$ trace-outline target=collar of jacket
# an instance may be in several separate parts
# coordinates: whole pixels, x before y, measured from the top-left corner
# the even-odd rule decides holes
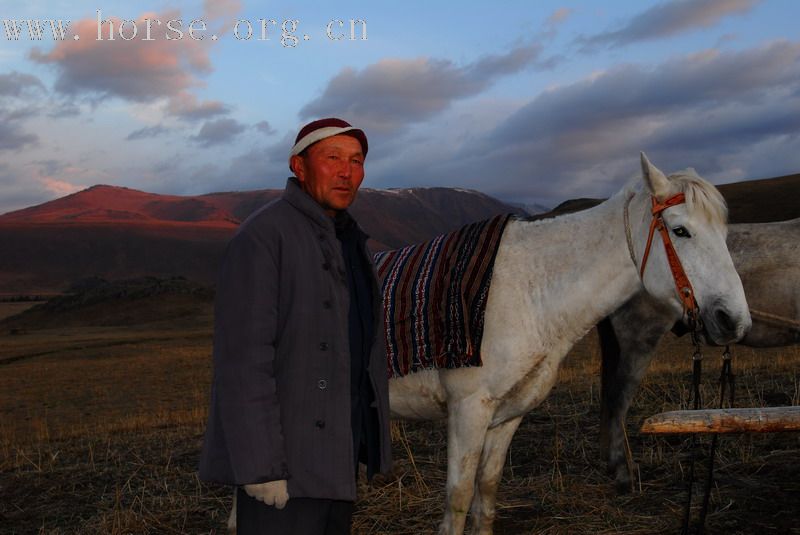
[[[284,199],[318,225],[330,232],[335,233],[334,221],[314,199],[303,190],[297,178],[293,176],[288,178],[283,195]]]

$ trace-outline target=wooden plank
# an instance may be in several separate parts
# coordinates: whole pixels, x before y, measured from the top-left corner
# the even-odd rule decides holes
[[[800,431],[800,406],[788,406],[786,407],[717,409],[682,410],[660,413],[646,419],[641,428],[641,433],[650,434],[728,433]]]

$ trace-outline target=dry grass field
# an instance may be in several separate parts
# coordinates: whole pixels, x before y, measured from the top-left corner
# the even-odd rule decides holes
[[[192,326],[175,328],[162,323],[132,327],[80,327],[0,333],[0,534],[87,534],[223,533],[231,495],[229,489],[201,483],[196,474],[211,380],[211,319],[208,313]],[[688,450],[684,439],[643,437],[636,431],[641,420],[652,413],[678,408],[687,400],[690,383],[690,350],[686,341],[670,337],[662,346],[631,412],[629,435],[638,470],[637,493],[617,497],[599,459],[599,356],[595,335],[591,332],[568,356],[555,391],[543,405],[526,417],[512,444],[498,498],[496,533],[617,534],[678,533],[685,492]],[[800,533],[800,437],[794,433],[721,437],[710,513],[706,523],[708,533],[775,534]],[[434,532],[443,507],[446,447],[444,422],[420,423],[407,422],[394,425],[395,474],[362,484],[353,533],[417,534]],[[734,371],[737,375],[737,406],[800,405],[800,347],[763,350],[734,348]],[[719,366],[719,351],[706,351],[705,399],[713,403]]]

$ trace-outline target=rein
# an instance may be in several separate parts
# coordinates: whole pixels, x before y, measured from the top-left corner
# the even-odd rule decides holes
[[[659,203],[655,197],[651,197],[652,206],[651,211],[653,217],[650,225],[647,242],[642,261],[641,266],[638,266],[632,240],[629,217],[629,205],[635,194],[631,193],[627,198],[624,207],[624,221],[627,243],[630,256],[635,266],[639,267],[640,279],[643,279],[656,229],[661,235],[671,273],[690,329],[694,331],[700,329],[699,307],[694,295],[693,288],[684,270],[670,237],[669,231],[663,219],[663,211],[670,207],[685,203],[685,195],[681,192]]]
[[[696,300],[692,286],[676,252],[662,214],[667,208],[685,203],[685,194],[679,193],[659,203],[655,197],[651,197],[652,205],[651,212],[653,216],[649,230],[647,242],[639,272],[640,278],[643,279],[656,229],[660,233],[668,262],[690,330],[694,348],[692,382],[692,404],[694,409],[701,408],[702,402],[700,386],[702,369],[702,355],[699,334],[702,329],[702,325],[699,314],[699,306]],[[691,460],[689,466],[688,486],[681,531],[682,535],[688,535],[690,531],[692,492],[695,476],[695,461],[698,457],[696,435],[692,434],[690,444]],[[717,437],[715,433],[711,442],[704,494],[696,534],[701,535],[703,531],[713,482],[713,461],[716,453]],[[721,408],[724,404],[727,388],[729,396],[729,404],[733,407],[734,397],[734,376],[732,372],[730,351],[727,346],[723,354],[723,364],[719,382],[720,389],[719,402]],[[629,194],[624,206],[624,218],[626,235],[630,256],[635,266],[637,266],[636,256],[633,247],[629,219],[629,205],[635,194]]]

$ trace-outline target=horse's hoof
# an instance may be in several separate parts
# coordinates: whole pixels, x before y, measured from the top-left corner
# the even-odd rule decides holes
[[[629,494],[633,491],[631,478],[626,465],[623,464],[617,468],[616,472],[614,475],[614,484],[617,495],[625,495]]]
[[[632,492],[631,484],[630,480],[626,480],[622,481],[618,480],[615,480],[615,490],[617,494],[621,496],[629,494]]]

